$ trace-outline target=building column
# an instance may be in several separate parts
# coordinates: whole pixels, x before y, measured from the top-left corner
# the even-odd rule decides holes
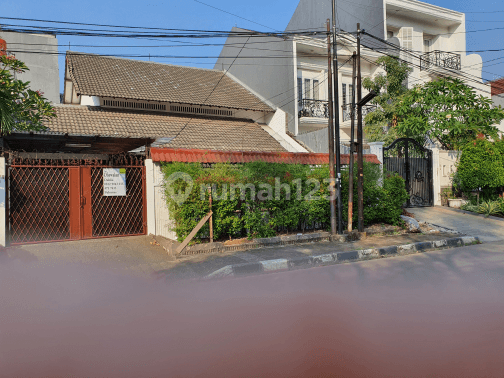
[[[146,192],[147,214],[147,234],[156,235],[156,221],[155,210],[156,212],[155,203],[155,183],[154,168],[154,164],[152,159],[145,159],[146,173]]]
[[[433,202],[435,206],[442,206],[441,197],[441,187],[440,166],[439,149],[440,148],[436,147],[431,148],[432,154],[432,158],[433,190]]]
[[[383,184],[383,174],[384,170],[383,159],[383,150],[384,142],[369,142],[371,143],[367,143],[370,147],[370,154],[375,154],[380,162],[380,170],[381,176],[379,180],[379,185],[382,186]]]
[[[384,142],[369,142],[367,143],[370,147],[370,154],[372,154],[376,155],[382,167],[383,167],[383,150]]]
[[[8,247],[8,224],[6,216],[7,216],[6,211],[6,202],[7,198],[6,187],[6,174],[5,157],[0,157],[0,246],[4,247]]]

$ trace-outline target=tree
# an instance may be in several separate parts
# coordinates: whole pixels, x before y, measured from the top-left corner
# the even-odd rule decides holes
[[[371,142],[382,141],[388,145],[400,136],[397,132],[395,126],[397,118],[396,114],[400,99],[408,90],[405,84],[405,81],[412,70],[406,62],[402,62],[397,58],[389,56],[379,57],[376,63],[382,66],[385,72],[376,76],[374,79],[366,78],[363,81],[363,87],[370,91],[373,90],[380,94],[373,99],[371,103],[377,105],[377,110],[367,114],[364,120],[365,126],[366,139]]]
[[[436,80],[414,88],[403,95],[397,110],[399,118],[397,129],[398,133],[425,142],[426,136],[435,142],[439,142],[443,149],[457,150],[474,140],[479,136],[496,139],[498,135],[498,129],[492,125],[500,123],[504,116],[504,112],[501,107],[494,107],[490,98],[475,94],[475,90],[465,84],[459,79],[449,77]]]
[[[46,129],[43,123],[44,119],[56,116],[53,107],[49,101],[43,97],[43,92],[29,89],[29,82],[24,82],[15,78],[14,73],[22,73],[30,69],[24,63],[18,60],[13,55],[2,55],[0,58],[0,128],[1,133],[6,134],[10,133],[14,130],[19,131],[41,131]]]

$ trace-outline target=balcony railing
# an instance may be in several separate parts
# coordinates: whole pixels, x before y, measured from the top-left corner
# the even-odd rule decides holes
[[[429,69],[434,66],[455,70],[461,70],[461,58],[460,54],[438,51],[434,51],[422,55],[420,63],[421,70]]]
[[[329,118],[329,112],[328,101],[309,99],[304,99],[299,102],[299,109],[298,116],[299,118],[304,117]]]
[[[343,122],[350,120],[351,120],[351,104],[347,104],[342,106],[343,112]],[[362,114],[364,118],[367,114],[368,114],[376,110],[377,106],[375,105],[366,105],[362,107]],[[355,109],[354,119],[356,120],[357,118],[357,105]]]

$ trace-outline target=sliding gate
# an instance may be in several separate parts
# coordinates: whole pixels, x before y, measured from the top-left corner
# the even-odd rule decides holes
[[[145,168],[141,159],[128,158],[123,160],[121,164],[106,165],[99,161],[66,161],[23,159],[13,159],[9,169],[8,193],[10,237],[11,244],[85,239],[92,238],[125,236],[146,234]]]
[[[406,204],[407,207],[418,207],[433,206],[433,178],[432,151],[424,147],[413,139],[406,138],[402,138],[395,141],[389,146],[383,149],[383,161],[385,170],[389,172],[396,172],[404,178],[409,197]]]

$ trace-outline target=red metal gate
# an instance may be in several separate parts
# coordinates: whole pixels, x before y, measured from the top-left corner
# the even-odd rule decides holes
[[[145,168],[141,160],[129,165],[105,165],[99,161],[72,161],[28,160],[14,159],[9,168],[9,201],[10,239],[12,244],[23,244],[27,243],[138,235],[146,234]],[[126,196],[104,196],[103,175],[103,168],[117,168],[126,170]]]

